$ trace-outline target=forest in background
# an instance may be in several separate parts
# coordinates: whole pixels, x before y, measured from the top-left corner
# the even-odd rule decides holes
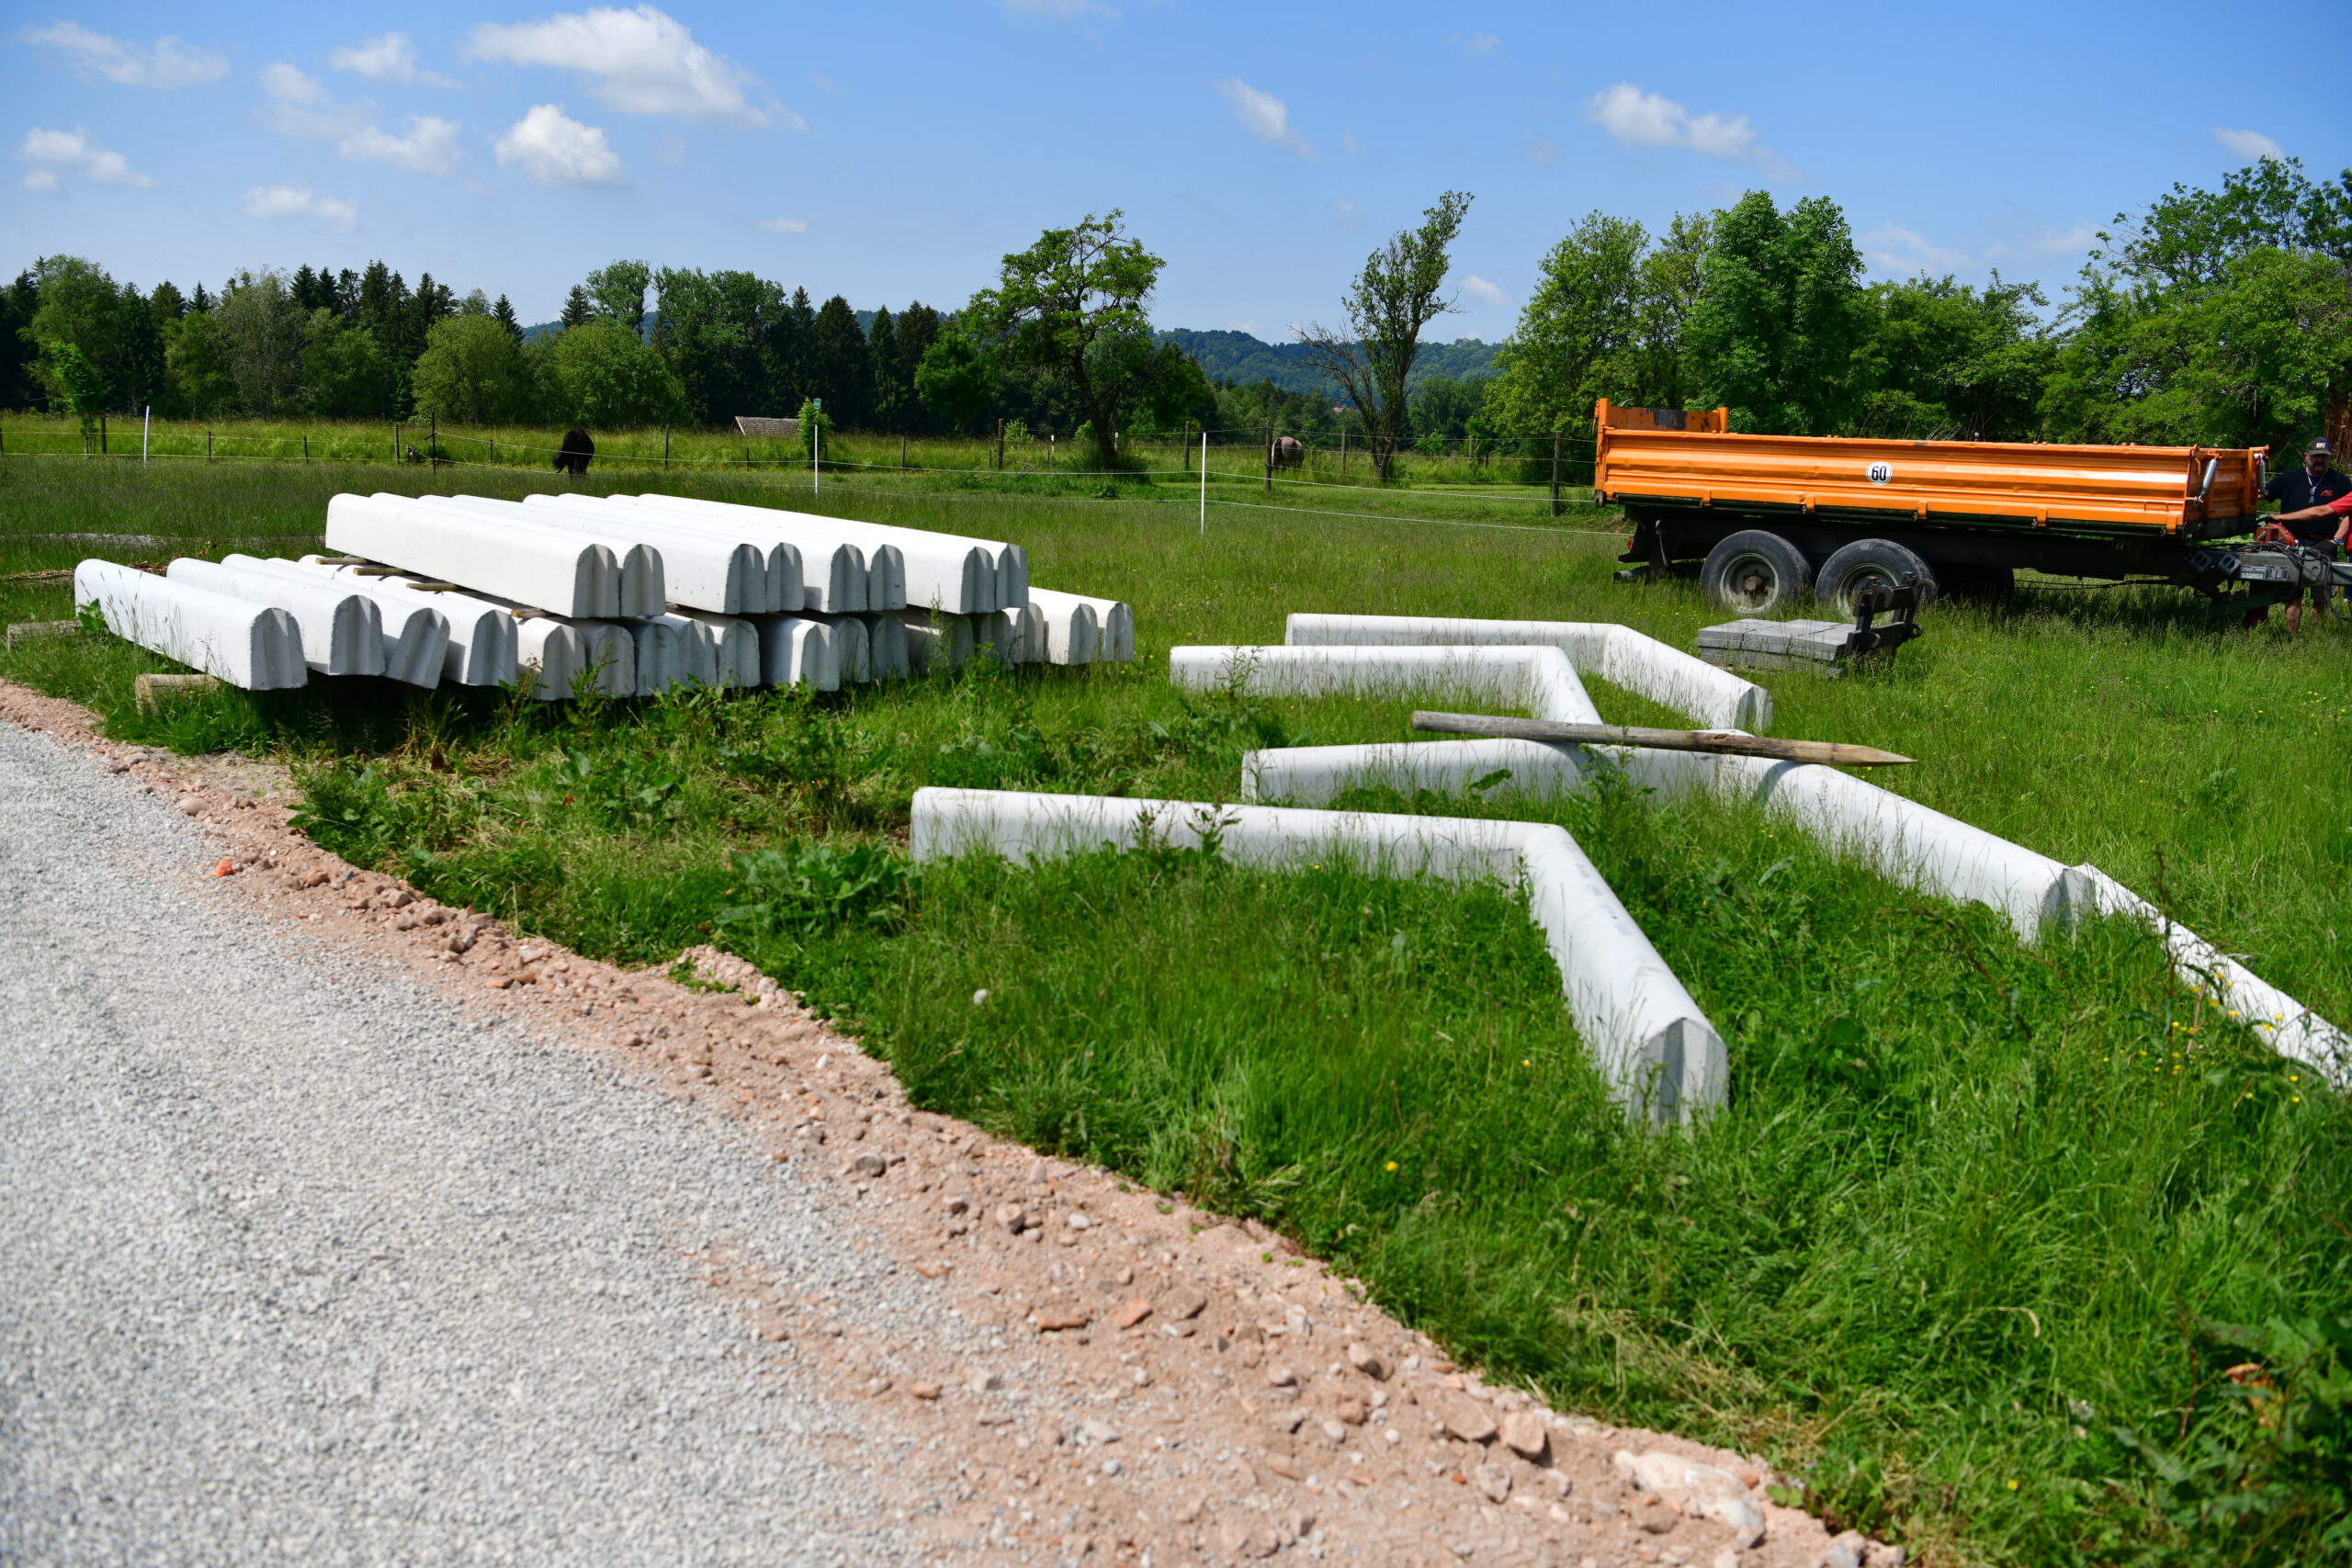
[[[2278,446],[2345,427],[2352,381],[2352,171],[2315,181],[2296,162],[2264,159],[2206,190],[2177,186],[2138,213],[2120,214],[2063,299],[1995,275],[1982,286],[1930,276],[1870,285],[1843,210],[1825,197],[1780,207],[1766,191],[1652,232],[1636,220],[1593,212],[1551,248],[1509,341],[1419,344],[1412,362],[1405,442],[1585,434],[1594,399],[1666,407],[1731,406],[1735,429],[1788,434]],[[1152,329],[1144,309],[1160,264],[1115,228],[1101,231],[1145,264],[1126,306],[1089,353],[1125,366],[1120,397],[1090,384],[1088,359],[1007,352],[1017,334],[993,289],[950,313],[921,302],[867,312],[746,273],[612,263],[573,287],[558,323],[526,330],[508,301],[390,267],[243,270],[218,289],[123,282],[85,257],[43,256],[0,291],[0,407],[178,417],[435,418],[450,424],[544,422],[603,428],[726,425],[739,413],[790,414],[817,399],[835,427],[921,434],[991,429],[1000,419],[1039,433],[1088,434],[1090,406],[1142,436],[1203,426],[1334,440],[1351,424],[1300,344],[1268,344],[1241,333]]]

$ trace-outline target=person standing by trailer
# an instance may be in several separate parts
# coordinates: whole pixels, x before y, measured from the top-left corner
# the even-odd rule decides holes
[[[2301,468],[2273,477],[2265,488],[2266,497],[2279,503],[2279,510],[2270,520],[2290,531],[2301,546],[2327,547],[2341,555],[2347,532],[2347,513],[2352,508],[2336,505],[2352,498],[2352,479],[2334,466],[2332,447],[2326,440],[2315,440],[2307,446]],[[2286,612],[2290,630],[2300,629],[2302,615],[2301,591],[2297,591]],[[2330,590],[2324,587],[2312,589],[2313,618],[2324,612]]]

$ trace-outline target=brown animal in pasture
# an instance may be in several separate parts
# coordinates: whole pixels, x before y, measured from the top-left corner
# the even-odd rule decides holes
[[[1277,438],[1271,446],[1271,463],[1275,469],[1303,468],[1306,456],[1306,447],[1300,440],[1294,436],[1285,435]]]
[[[553,459],[553,468],[560,472],[568,472],[575,476],[584,476],[594,455],[594,445],[592,437],[583,430],[572,429],[566,433]]]

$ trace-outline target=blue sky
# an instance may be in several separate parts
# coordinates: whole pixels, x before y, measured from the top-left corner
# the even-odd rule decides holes
[[[1593,208],[1659,224],[1757,187],[1841,202],[1878,276],[1919,271],[2071,279],[2096,229],[2178,181],[2211,185],[2232,167],[2281,150],[2323,175],[2352,164],[2352,104],[2335,6],[2290,4],[2267,12],[2257,39],[2203,6],[1583,6],[1332,4],[1242,7],[1164,0],[968,0],[933,5],[545,6],[422,0],[393,9],[114,5],[85,14],[10,1],[0,39],[0,138],[12,151],[0,201],[8,270],[58,251],[93,256],[122,279],[217,284],[233,267],[391,265],[511,298],[526,321],[549,318],[584,271],[623,254],[671,265],[744,268],[858,305],[956,304],[1042,228],[1114,207],[1168,264],[1154,314],[1161,324],[1283,334],[1290,323],[1335,316],[1338,293],[1368,250],[1449,186],[1476,195],[1455,259],[1462,311],[1431,335],[1507,335],[1546,248]]]

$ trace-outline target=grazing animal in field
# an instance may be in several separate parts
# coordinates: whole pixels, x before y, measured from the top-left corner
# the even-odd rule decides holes
[[[1297,437],[1285,435],[1278,438],[1272,444],[1271,457],[1272,464],[1274,468],[1291,468],[1303,467],[1306,456],[1306,446]]]
[[[575,476],[585,475],[594,453],[594,440],[585,431],[574,428],[566,433],[553,459],[553,468],[560,472],[568,472]]]

